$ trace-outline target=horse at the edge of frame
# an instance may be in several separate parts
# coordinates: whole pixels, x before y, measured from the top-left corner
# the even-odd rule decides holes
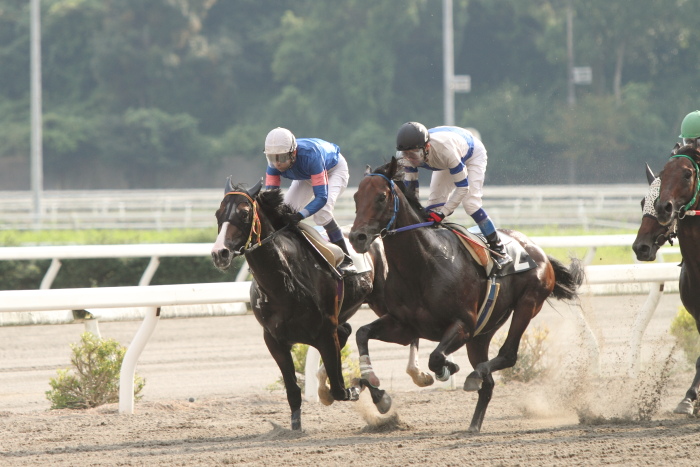
[[[460,369],[445,357],[465,345],[473,371],[465,380],[464,391],[478,391],[478,400],[468,431],[479,432],[495,385],[492,373],[515,365],[521,338],[531,320],[536,316],[548,298],[576,301],[579,286],[583,283],[584,271],[580,261],[574,259],[569,267],[549,256],[523,234],[512,230],[502,230],[508,252],[515,261],[502,270],[494,269],[483,240],[465,230],[460,231],[456,225],[443,222],[445,228],[425,225],[425,213],[415,194],[406,190],[396,158],[371,173],[369,167],[355,195],[356,217],[349,236],[352,246],[359,252],[369,251],[377,237],[382,237],[388,265],[388,273],[384,286],[386,312],[377,320],[358,329],[356,335],[363,378],[369,382],[370,391],[377,391],[381,383],[371,367],[367,340],[373,339],[405,345],[418,338],[439,342],[429,359],[429,368],[442,381]],[[488,351],[492,337],[513,313],[507,337],[497,356],[489,360]],[[468,250],[467,244],[471,244],[473,252]]]
[[[327,406],[336,401],[358,400],[363,381],[352,382],[356,385],[345,389],[340,353],[352,331],[347,321],[366,302],[377,314],[383,300],[383,281],[387,274],[382,242],[377,242],[356,260],[359,273],[343,279],[334,267],[343,259],[340,248],[322,240],[316,230],[302,223],[297,226],[289,223],[289,217],[294,211],[284,203],[281,190],[261,191],[261,182],[249,190],[232,185],[230,177],[226,181],[225,195],[216,213],[219,232],[211,253],[215,266],[223,271],[229,268],[234,257],[243,254],[253,275],[250,294],[253,312],[263,329],[265,343],[281,371],[291,412],[291,426],[293,430],[301,430],[301,391],[298,385],[291,351],[292,345],[298,343],[308,344],[318,350],[324,362],[319,373],[319,399]],[[432,376],[420,370],[417,359],[418,339],[411,343],[411,353],[407,370],[417,385],[426,386],[433,383]],[[373,401],[382,413],[387,413],[391,404],[390,395],[374,391]],[[330,391],[325,384],[326,375],[330,384]]]
[[[694,317],[698,331],[700,332],[700,168],[700,152],[690,146],[677,145],[674,149],[659,175],[658,195],[653,204],[656,217],[659,225],[671,231],[675,230],[679,242],[682,258],[679,282],[680,297],[685,309]],[[696,362],[696,372],[690,387],[674,412],[684,414],[693,414],[700,389],[700,355]]]

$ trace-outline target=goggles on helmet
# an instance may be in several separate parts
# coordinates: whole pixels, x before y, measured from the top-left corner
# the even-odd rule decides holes
[[[278,154],[266,154],[267,160],[271,166],[277,163],[286,163],[292,161],[293,152]]]
[[[423,163],[425,159],[424,148],[418,148],[411,150],[397,151],[397,155],[405,159],[410,163],[415,166],[419,165]]]

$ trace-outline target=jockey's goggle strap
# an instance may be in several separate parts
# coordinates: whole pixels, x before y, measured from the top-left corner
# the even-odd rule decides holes
[[[685,158],[691,161],[695,170],[695,188],[693,196],[691,200],[684,206],[679,210],[679,217],[682,218],[686,215],[696,215],[696,211],[690,214],[690,209],[695,205],[698,195],[700,191],[700,180],[697,178],[700,177],[700,168],[695,160],[689,156],[685,155],[675,155],[670,158]]]
[[[241,195],[245,197],[250,203],[252,207],[252,215],[251,226],[249,236],[243,248],[245,250],[247,250],[252,242],[253,235],[257,235],[257,244],[259,245],[261,242],[261,224],[257,209],[257,202],[252,199],[246,192],[231,191],[226,193],[225,196],[232,195]]]

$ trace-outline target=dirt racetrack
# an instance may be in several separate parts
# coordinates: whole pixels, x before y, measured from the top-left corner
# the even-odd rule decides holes
[[[691,366],[677,349],[667,330],[680,305],[678,294],[665,295],[645,334],[639,376],[627,377],[628,364],[627,344],[635,313],[644,300],[644,296],[584,297],[583,308],[600,345],[600,370],[594,374],[586,373],[591,359],[578,330],[572,310],[562,303],[547,306],[531,325],[549,328],[547,360],[551,372],[547,379],[526,384],[498,382],[480,434],[466,433],[477,396],[460,389],[470,369],[464,349],[453,356],[462,369],[456,377],[456,390],[441,382],[429,388],[416,388],[404,372],[408,354],[405,347],[373,342],[369,345],[375,370],[395,402],[389,415],[380,418],[365,393],[357,403],[336,403],[328,408],[318,403],[303,403],[303,433],[289,431],[289,409],[283,391],[265,389],[280,376],[262,341],[261,328],[252,316],[187,319],[161,319],[140,360],[137,372],[147,380],[143,400],[136,403],[134,415],[119,415],[116,404],[85,411],[51,411],[43,393],[49,389],[48,380],[69,363],[69,343],[77,342],[84,325],[0,327],[0,465],[86,466],[91,465],[323,465],[401,466],[406,465],[652,465],[697,466],[700,461],[700,419],[670,413],[686,392],[692,378]],[[139,322],[100,323],[101,335],[128,344],[138,328]],[[353,329],[374,319],[372,312],[362,310],[351,321]],[[435,344],[421,340],[420,364],[427,369],[427,357]]]

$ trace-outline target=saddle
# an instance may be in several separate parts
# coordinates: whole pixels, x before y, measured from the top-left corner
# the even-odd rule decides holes
[[[299,223],[298,226],[303,234],[329,264],[335,268],[341,263],[344,258],[344,254],[341,248],[336,245],[326,241],[316,229],[304,223]]]
[[[327,240],[325,233],[320,231],[316,228],[304,223],[298,223],[299,229],[314,249],[316,249],[320,255],[331,268],[335,274],[338,274],[336,267],[343,261],[345,255],[341,248]],[[365,272],[371,270],[372,266],[367,253],[361,254],[356,253],[350,244],[346,242],[350,256],[354,263],[358,273]]]
[[[499,232],[502,241],[506,250],[513,260],[512,262],[502,269],[494,268],[494,262],[489,252],[490,252],[486,239],[477,226],[472,227],[468,229],[461,225],[454,223],[442,221],[442,225],[456,235],[478,264],[485,268],[487,276],[496,275],[494,276],[501,277],[526,271],[538,267],[535,262],[525,250],[521,244],[505,233]]]

